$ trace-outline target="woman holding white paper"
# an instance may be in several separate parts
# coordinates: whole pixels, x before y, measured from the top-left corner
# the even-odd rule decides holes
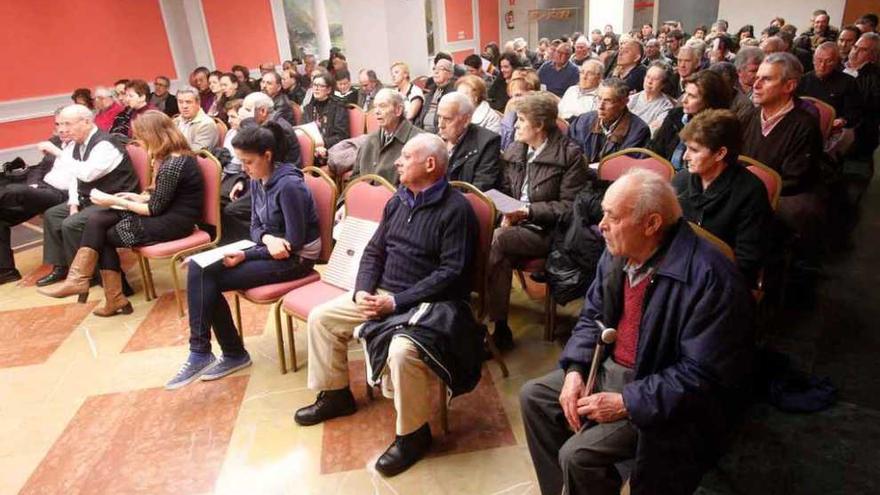
[[[103,317],[132,313],[132,307],[122,291],[122,272],[117,248],[140,246],[182,238],[191,234],[202,215],[204,182],[196,161],[187,141],[168,116],[156,110],[146,112],[133,122],[132,135],[141,142],[153,163],[153,175],[150,185],[143,194],[121,193],[111,195],[92,189],[91,200],[93,204],[108,207],[91,215],[85,228],[80,246],[72,263],[66,281],[58,286],[41,289],[38,291],[53,298],[78,294],[82,303],[87,299],[91,278],[97,264],[100,269],[105,295],[105,304],[93,313]]]
[[[251,181],[251,239],[256,245],[243,251],[228,252],[221,261],[202,268],[196,261],[189,261],[187,295],[190,330],[190,354],[175,376],[166,385],[166,389],[177,389],[197,379],[212,380],[221,378],[250,365],[251,360],[234,325],[230,309],[223,295],[226,291],[247,289],[262,285],[285,282],[301,278],[309,273],[321,250],[321,245],[317,214],[313,198],[304,181],[302,172],[291,165],[275,160],[287,154],[287,142],[283,129],[271,120],[262,126],[241,129],[231,143]],[[217,361],[212,353],[210,340],[212,327],[223,354]]]

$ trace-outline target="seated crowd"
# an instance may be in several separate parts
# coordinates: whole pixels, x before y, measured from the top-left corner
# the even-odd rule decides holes
[[[112,86],[75,90],[72,104],[56,112],[53,137],[36,145],[45,158],[22,174],[0,178],[0,284],[20,279],[11,250],[10,227],[43,214],[43,261],[53,269],[36,283],[50,297],[78,296],[84,302],[92,285],[102,284],[106,302],[93,313],[105,317],[132,313],[129,287],[116,250],[178,239],[200,227],[207,190],[196,156],[208,152],[221,163],[222,244],[248,238],[256,244],[207,267],[188,262],[189,355],[166,389],[221,378],[252,363],[222,292],[299,279],[310,273],[322,249],[315,203],[301,169],[306,161],[327,171],[339,185],[371,173],[398,187],[361,259],[354,290],[317,306],[308,316],[308,387],[318,392],[315,403],[297,410],[294,421],[303,427],[356,412],[346,364],[349,340],[364,340],[372,383],[395,401],[396,438],[375,465],[383,475],[400,474],[430,450],[430,384],[442,380],[453,396],[471,391],[479,379],[484,340],[494,350],[516,346],[508,320],[513,273],[535,260],[547,259],[572,233],[594,231],[604,245],[600,256],[581,260],[596,277],[582,289],[583,308],[555,371],[525,384],[520,399],[528,444],[542,493],[618,493],[622,480],[613,464],[635,458],[630,484],[633,493],[691,493],[720,453],[726,434],[746,405],[755,340],[755,291],[775,288],[762,282],[789,253],[792,267],[777,283],[797,290],[787,296],[809,308],[812,284],[829,246],[822,236],[829,226],[844,239],[855,224],[861,192],[871,175],[880,132],[880,44],[876,15],[866,14],[855,25],[833,28],[825,11],[817,10],[805,32],[777,18],[756,37],[753,25],[731,34],[723,19],[688,36],[678,21],[618,35],[610,29],[539,42],[534,52],[521,38],[456,63],[445,52],[436,55],[431,76],[414,79],[404,61],[390,66],[392,85],[385,86],[371,69],[358,72],[355,86],[345,56],[336,49],[321,64],[313,57],[260,66],[258,80],[240,64],[225,72],[198,67],[173,95],[169,78],[119,80]],[[476,320],[469,305],[479,240],[475,211],[450,181],[463,181],[517,205],[498,214],[488,256],[486,297],[488,329]],[[630,148],[668,167],[669,175],[633,168],[612,180],[602,174],[605,159]],[[143,191],[125,144],[135,141],[149,156],[152,172]],[[375,131],[353,136],[350,117],[355,105],[375,119]],[[605,360],[591,362],[608,326],[618,332]],[[868,163],[866,174],[855,177],[844,172],[844,161]],[[733,262],[706,240],[706,231],[730,246]],[[758,172],[781,181],[777,199]],[[211,352],[211,329],[221,348],[219,359]],[[312,156],[300,144],[312,139]]]

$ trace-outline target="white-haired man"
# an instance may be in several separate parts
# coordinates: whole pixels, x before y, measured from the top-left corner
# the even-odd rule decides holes
[[[499,179],[500,135],[471,122],[474,107],[470,99],[462,93],[454,92],[446,95],[440,101],[438,112],[439,135],[446,143],[449,154],[449,163],[447,169],[448,180],[464,181],[472,184],[484,192],[496,187]]]
[[[114,90],[103,86],[99,86],[95,90],[94,94],[96,114],[94,120],[95,125],[101,130],[108,133],[118,114],[125,110],[125,106],[117,100]]]
[[[379,90],[375,97],[372,111],[375,115],[380,128],[368,136],[366,142],[359,148],[352,173],[352,177],[367,174],[375,174],[381,176],[393,184],[397,184],[399,177],[395,163],[398,159],[405,144],[422,131],[410,123],[404,116],[405,103],[403,95],[397,90],[390,88],[384,88]]]
[[[471,390],[479,379],[482,333],[477,329],[466,303],[469,294],[477,227],[474,214],[467,200],[446,181],[447,152],[445,144],[437,135],[422,133],[407,142],[397,163],[401,186],[385,207],[381,223],[363,253],[354,290],[314,308],[308,317],[308,387],[319,392],[316,402],[297,411],[294,419],[301,426],[314,425],[330,419],[355,413],[356,405],[350,389],[347,358],[348,342],[355,336],[365,342],[371,384],[383,383],[383,394],[393,398],[396,412],[396,438],[376,463],[376,470],[387,476],[393,476],[407,469],[424,456],[431,446],[430,417],[433,385],[439,375],[454,395]]]
[[[52,271],[36,283],[40,288],[60,281],[66,278],[69,267],[79,246],[83,231],[89,216],[100,207],[91,203],[90,194],[94,188],[106,193],[135,192],[139,191],[139,183],[125,147],[110,135],[95,126],[93,114],[87,107],[80,105],[70,105],[62,110],[58,117],[58,131],[69,138],[72,144],[62,149],[48,142],[40,143],[40,150],[55,156],[57,165],[75,170],[68,186],[68,200],[45,211],[43,228],[44,234],[43,261],[53,266]]]
[[[435,64],[433,69],[432,78],[435,86],[431,91],[426,94],[425,99],[420,112],[415,123],[422,129],[430,133],[436,133],[438,129],[438,108],[440,99],[447,93],[454,91],[454,67],[452,62],[444,59],[440,59]]]
[[[177,97],[177,104],[180,113],[174,120],[175,124],[188,141],[192,150],[197,151],[204,149],[208,150],[223,144],[218,142],[219,138],[219,132],[216,122],[201,109],[199,93],[195,88],[185,87],[178,90]]]
[[[570,59],[571,62],[579,67],[587,60],[591,58],[590,44],[586,37],[581,36],[574,42],[574,52]]]
[[[632,493],[692,494],[703,474],[716,461],[727,432],[743,406],[751,365],[753,337],[752,301],[746,285],[736,266],[711,244],[698,236],[684,220],[674,191],[667,180],[648,170],[634,170],[611,184],[602,201],[604,216],[599,225],[607,244],[578,321],[560,359],[560,369],[523,385],[520,396],[527,441],[542,494],[619,494],[622,481],[614,464],[635,457],[636,466],[629,480]],[[605,349],[601,362],[593,363],[594,351],[605,327],[616,329],[616,341]],[[599,369],[595,389],[587,390],[590,366]]]

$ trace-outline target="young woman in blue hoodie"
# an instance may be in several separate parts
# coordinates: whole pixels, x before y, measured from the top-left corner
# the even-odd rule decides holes
[[[190,355],[176,375],[166,385],[166,390],[179,388],[199,378],[206,380],[219,379],[251,364],[251,360],[235,328],[230,310],[223,292],[298,279],[309,273],[321,250],[318,221],[315,204],[299,170],[275,158],[286,156],[287,142],[282,128],[272,121],[262,126],[241,129],[231,143],[251,181],[252,200],[251,237],[257,246],[227,255],[222,261],[203,268],[193,262],[189,262],[187,292],[190,329]],[[212,326],[223,353],[216,361],[211,351],[210,334]]]

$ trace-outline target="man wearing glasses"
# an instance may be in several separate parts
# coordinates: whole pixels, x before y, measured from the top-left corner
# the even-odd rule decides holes
[[[176,97],[169,92],[170,84],[169,78],[165,76],[157,76],[154,81],[154,89],[149,101],[153,105],[159,110],[163,112],[170,117],[176,116],[179,112]]]
[[[438,130],[438,108],[440,99],[446,94],[454,90],[454,70],[453,63],[445,59],[440,59],[435,64],[433,70],[432,78],[435,84],[434,89],[427,94],[425,99],[425,103],[417,120],[417,125],[427,132],[437,134]]]

